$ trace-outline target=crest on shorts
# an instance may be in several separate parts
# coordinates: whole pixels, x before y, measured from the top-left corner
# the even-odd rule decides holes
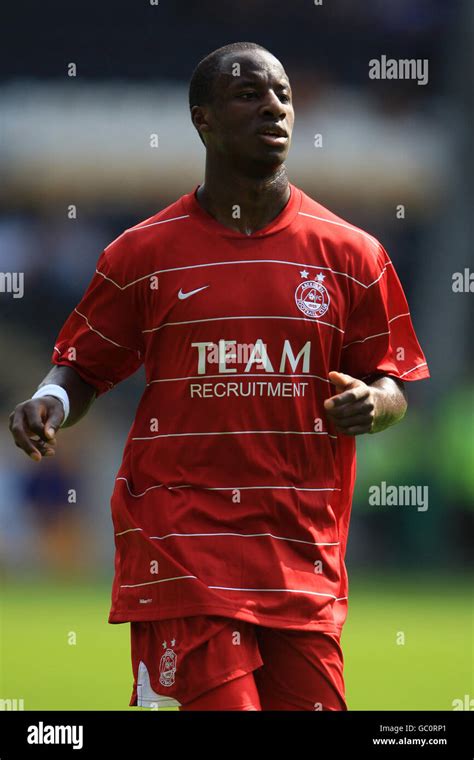
[[[295,300],[298,307],[305,315],[314,318],[322,317],[328,310],[330,303],[330,298],[326,287],[322,284],[325,277],[321,272],[314,280],[306,280],[298,285],[295,292]]]
[[[171,687],[175,682],[176,667],[177,661],[177,656],[173,649],[167,646],[167,642],[165,640],[162,645],[165,650],[160,661],[160,670],[159,681],[162,686],[167,687]],[[171,643],[173,647],[176,642],[174,638]]]

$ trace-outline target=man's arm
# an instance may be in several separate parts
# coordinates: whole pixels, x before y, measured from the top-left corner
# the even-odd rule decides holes
[[[23,401],[15,407],[9,418],[9,427],[16,445],[35,461],[40,461],[43,456],[51,456],[55,454],[56,439],[55,435],[64,417],[63,405],[60,400],[51,395]],[[48,384],[58,385],[65,389],[69,397],[70,409],[68,417],[64,427],[69,427],[77,423],[86,413],[90,407],[96,395],[96,389],[84,381],[72,368],[64,366],[54,366],[40,384],[38,388]]]
[[[403,381],[393,377],[384,375],[369,379],[367,383],[343,373],[332,371],[328,376],[330,381],[335,385],[339,393],[324,401],[324,408],[340,432],[349,435],[356,435],[380,432],[401,420],[407,409],[407,399]]]

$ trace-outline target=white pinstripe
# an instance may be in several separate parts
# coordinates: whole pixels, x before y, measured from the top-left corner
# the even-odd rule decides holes
[[[165,323],[156,327],[142,330],[142,333],[148,333],[155,332],[167,326],[176,326],[200,323],[220,321],[246,319],[244,320],[255,319],[281,319],[303,321],[313,324],[321,324],[332,328],[343,334],[345,331],[338,327],[330,323],[325,322],[321,320],[279,315],[245,315],[241,316],[222,316],[218,317]]]
[[[342,350],[354,344],[363,343],[371,339],[382,336],[390,334],[390,330],[388,331],[377,334],[372,335],[360,340],[356,340],[346,344],[341,347],[341,351]]]
[[[131,528],[117,533],[114,535],[119,536],[124,535],[130,532],[144,531],[143,530],[142,528]]]
[[[390,323],[402,317],[409,316],[410,316],[410,312],[406,312],[395,316],[388,320],[389,324]]]
[[[167,219],[148,224],[137,225],[133,227],[129,228],[125,230],[116,238],[107,245],[104,251],[106,251],[114,244],[124,235],[132,232],[136,232],[153,226],[157,226],[162,224],[187,218],[189,218],[189,214],[184,215]]]
[[[299,593],[322,596],[332,598],[336,601],[341,601],[346,599],[349,597],[337,597],[333,594],[297,589],[291,589],[251,588],[238,588],[230,587],[212,586],[208,586],[208,588],[213,589],[217,589],[235,591],[252,592],[276,592]]]
[[[401,374],[400,377],[401,378],[419,368],[423,366],[427,366],[427,362],[423,362],[410,369]]]
[[[261,537],[268,537],[277,540],[300,543],[315,546],[338,546],[341,542],[316,542],[277,536],[273,534],[269,533],[244,534],[232,532],[217,532],[215,533],[191,533],[187,534],[183,533],[172,533],[162,536],[149,536],[148,538],[152,540],[164,540],[171,537],[216,537],[229,536],[246,538]]]
[[[368,336],[364,339],[353,341],[342,346],[341,349],[342,350],[354,344],[359,343],[363,343],[368,340],[385,335],[391,334],[391,330],[381,333]],[[406,312],[395,316],[388,320],[389,324],[394,321],[402,317],[410,316],[410,312]]]
[[[141,353],[138,349],[134,349],[127,346],[124,346],[116,342],[104,335],[94,328],[93,328],[88,319],[85,315],[80,312],[75,307],[74,311],[85,320],[88,327],[91,331],[99,335],[100,337],[114,345],[123,349],[131,351],[138,354],[139,358],[141,358]]]
[[[149,386],[155,383],[166,382],[195,379],[199,380],[215,378],[225,379],[229,380],[240,377],[257,377],[262,378],[273,377],[296,378],[296,377],[309,378],[314,378],[322,381],[330,385],[330,381],[327,379],[314,374],[302,374],[268,373],[265,372],[265,376],[260,373],[238,373],[227,376],[222,374],[208,375],[188,376],[172,378],[165,378],[153,380],[146,384]]]
[[[174,433],[164,434],[159,434],[154,436],[134,437],[131,440],[151,440],[159,438],[193,436],[216,435],[253,434],[285,434],[308,435],[326,435],[337,440],[337,436],[328,433],[324,431],[291,431],[269,430],[243,430],[241,431],[221,431],[199,432]]]
[[[185,579],[197,579],[197,576],[190,575],[181,576],[173,577],[157,580],[135,584],[122,584],[119,588],[132,588],[144,586],[151,585],[164,582]]]
[[[294,589],[248,588],[213,586],[206,586],[210,589],[225,590],[243,592],[275,592],[298,593],[322,596],[325,597],[332,598],[336,601],[341,601],[346,599],[349,597],[337,597],[333,594],[298,589]],[[189,575],[187,576],[181,576],[146,582],[135,584],[122,584],[119,588],[133,588],[171,581],[186,579],[197,579],[196,576]]]
[[[388,266],[392,264],[391,260],[386,263],[381,273],[373,282],[366,284],[345,272],[334,270],[330,267],[321,266],[314,264],[286,261],[288,260],[261,259],[253,259],[249,260],[237,260],[213,262],[191,265],[186,265],[156,270],[140,277],[135,280],[125,284],[121,285],[111,278],[107,276],[100,270],[96,269],[96,273],[100,275],[120,290],[124,290],[139,282],[165,273],[217,266],[221,266],[245,264],[283,264],[285,265],[327,271],[333,274],[345,277],[355,282],[362,287],[367,289],[377,282],[383,274]]]
[[[158,488],[165,488],[168,490],[179,490],[183,488],[197,488],[201,490],[224,490],[257,490],[261,489],[276,490],[290,490],[316,492],[333,491],[340,491],[340,488],[310,488],[291,486],[239,486],[213,487],[197,486],[190,484],[184,484],[176,486],[166,486],[163,484],[157,484],[146,489],[141,494],[136,494],[131,491],[128,479],[123,476],[118,476],[116,480],[124,481],[131,496],[137,498],[142,496],[151,490]],[[131,529],[134,530],[142,530],[140,529]]]
[[[367,238],[370,242],[376,246],[379,251],[380,248],[380,242],[368,233],[352,225],[327,219],[325,218],[310,214],[306,212],[299,211],[298,214],[307,217],[311,218],[344,228],[356,233],[362,235]]]

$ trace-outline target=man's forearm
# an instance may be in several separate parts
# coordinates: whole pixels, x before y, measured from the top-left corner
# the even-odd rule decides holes
[[[381,376],[371,382],[366,383],[374,390],[374,397],[375,415],[373,425],[369,433],[377,433],[400,421],[405,415],[407,408],[407,398],[403,382],[395,378],[387,376]]]
[[[39,388],[48,384],[55,384],[64,388],[69,396],[70,406],[69,415],[64,427],[69,427],[77,423],[87,412],[95,398],[96,394],[96,390],[82,379],[79,374],[70,367],[55,365],[40,383]]]

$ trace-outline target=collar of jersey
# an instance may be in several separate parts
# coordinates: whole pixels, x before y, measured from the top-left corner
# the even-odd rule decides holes
[[[296,216],[300,208],[302,199],[300,190],[289,182],[290,192],[290,197],[287,203],[277,216],[264,227],[248,235],[239,231],[235,231],[220,223],[203,208],[197,199],[196,194],[200,186],[198,184],[193,191],[183,196],[183,202],[186,212],[196,221],[206,228],[224,237],[235,238],[246,240],[250,240],[263,237],[277,233],[292,223]]]

